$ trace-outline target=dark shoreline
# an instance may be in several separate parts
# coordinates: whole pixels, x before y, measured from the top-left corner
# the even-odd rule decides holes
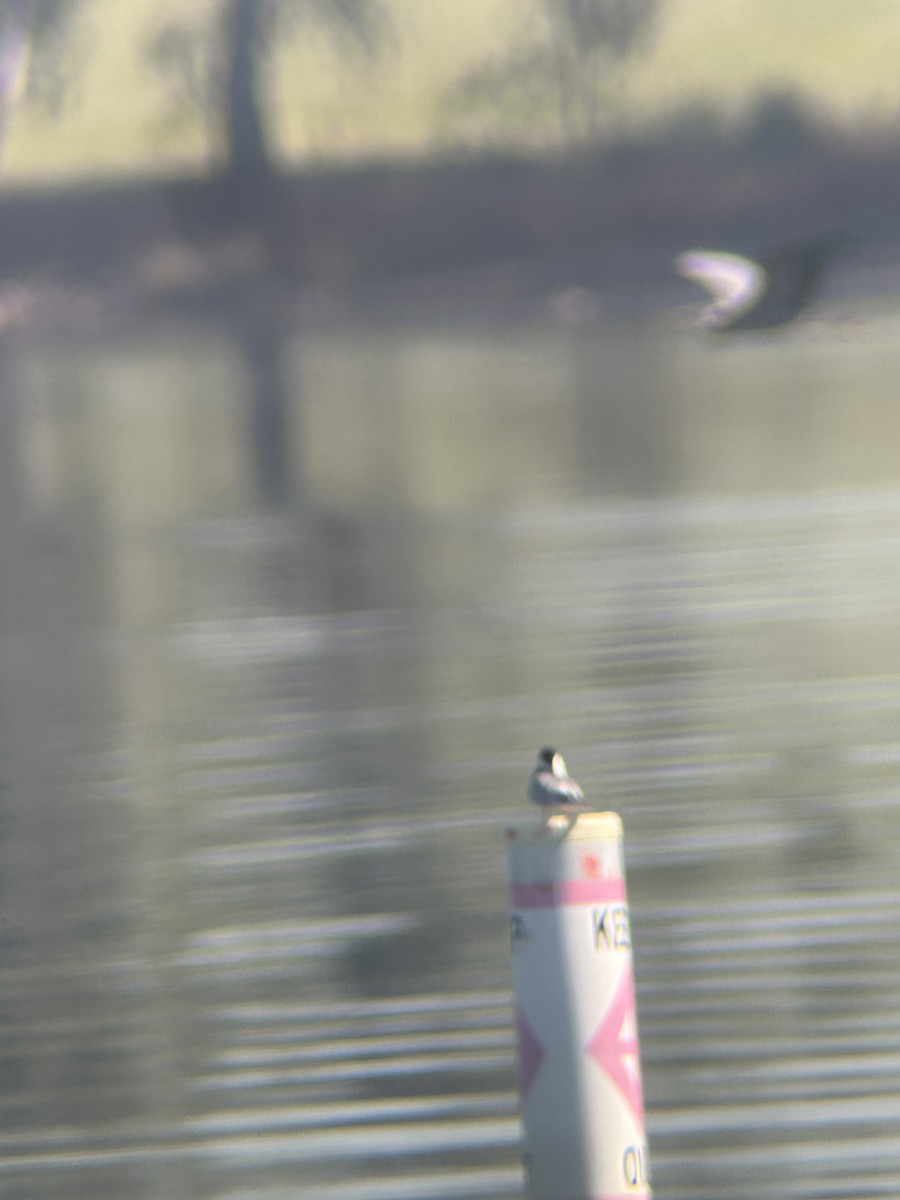
[[[411,316],[513,306],[566,289],[590,289],[605,310],[627,313],[646,304],[651,293],[664,305],[690,295],[670,274],[671,256],[688,245],[705,244],[752,252],[774,241],[829,231],[851,235],[853,263],[865,273],[900,262],[900,151],[893,145],[818,139],[804,139],[790,154],[768,145],[753,155],[686,141],[618,147],[601,154],[541,160],[495,158],[305,171],[276,177],[262,187],[238,187],[216,178],[107,181],[65,188],[0,191],[0,288],[66,286],[84,293],[128,294],[129,304],[201,314],[273,289],[302,302],[310,312],[395,310]],[[880,273],[893,291],[893,272]]]

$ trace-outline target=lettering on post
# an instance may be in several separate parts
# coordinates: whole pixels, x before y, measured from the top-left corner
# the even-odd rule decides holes
[[[644,1189],[651,1185],[651,1176],[649,1166],[649,1160],[646,1144],[627,1146],[624,1152],[622,1164],[625,1183],[630,1190]]]
[[[599,952],[631,949],[631,941],[628,908],[626,904],[613,904],[602,908],[593,908],[592,915],[594,949]]]
[[[529,935],[525,920],[521,914],[513,913],[509,919],[509,930],[511,950],[515,951],[521,942],[528,940]]]

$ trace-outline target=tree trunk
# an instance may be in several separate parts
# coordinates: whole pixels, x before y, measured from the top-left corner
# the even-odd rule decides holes
[[[262,29],[266,5],[263,0],[228,0],[224,19],[225,75],[223,88],[224,118],[227,158],[226,172],[233,182],[245,187],[264,184],[272,179],[275,174],[259,98],[259,70]]]

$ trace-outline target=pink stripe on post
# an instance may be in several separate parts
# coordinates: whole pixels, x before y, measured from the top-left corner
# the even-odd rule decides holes
[[[554,882],[510,885],[510,906],[515,909],[543,908],[622,901],[626,899],[625,881],[621,878],[604,880],[593,879],[581,880],[562,880]]]

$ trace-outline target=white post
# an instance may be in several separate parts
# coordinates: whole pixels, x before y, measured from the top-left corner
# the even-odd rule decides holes
[[[525,1163],[531,1200],[649,1200],[651,1194],[644,1120],[630,930],[623,861],[621,820],[616,813],[586,813],[577,816],[555,815],[543,822],[507,830],[513,984],[516,1003]]]

